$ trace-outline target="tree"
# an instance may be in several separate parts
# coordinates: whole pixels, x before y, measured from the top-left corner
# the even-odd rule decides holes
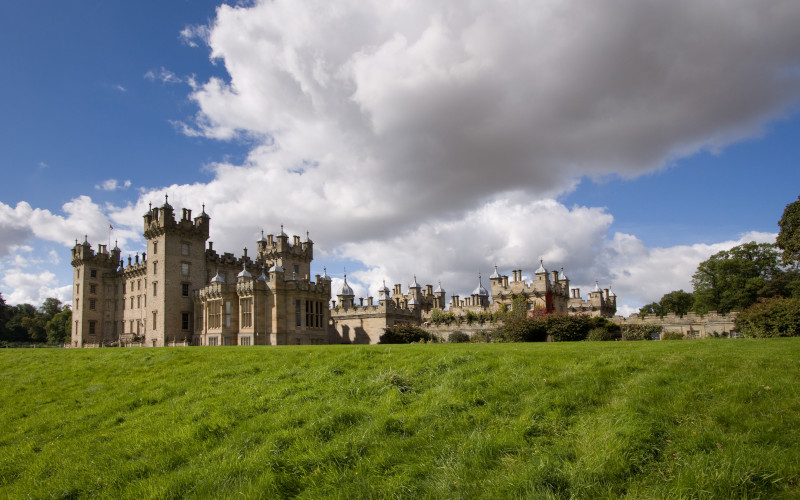
[[[787,205],[778,224],[780,228],[779,234],[776,241],[777,246],[783,251],[782,258],[784,263],[788,265],[792,265],[800,260],[800,196],[798,200]]]
[[[744,335],[748,337],[777,337],[800,336],[800,299],[775,297],[761,300],[742,311],[736,319],[736,328]]]
[[[45,326],[46,333],[48,342],[52,344],[59,345],[69,342],[71,331],[72,310],[68,306],[56,314],[49,320]]]
[[[427,341],[431,340],[431,336],[429,332],[419,327],[407,324],[398,324],[384,329],[385,333],[379,337],[379,343],[384,344],[397,344],[419,342],[422,340]]]
[[[660,303],[656,302],[651,303],[646,305],[640,308],[639,312],[640,316],[652,315],[663,316],[661,311],[661,307]]]
[[[670,313],[674,313],[679,316],[682,317],[690,311],[694,303],[694,294],[685,292],[681,289],[664,295],[660,301],[661,315],[662,317]]]
[[[779,264],[780,254],[775,244],[750,242],[713,255],[707,260],[701,263],[693,276],[694,296],[693,309],[700,314],[713,310],[725,313],[734,310],[741,311],[759,298],[759,293],[770,280],[779,276],[784,272]]]

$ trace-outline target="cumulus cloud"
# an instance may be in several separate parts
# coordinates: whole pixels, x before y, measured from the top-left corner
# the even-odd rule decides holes
[[[108,191],[114,191],[124,189],[128,189],[131,185],[131,180],[126,180],[121,182],[116,179],[108,179],[99,184],[95,185],[95,189],[99,190]]]
[[[196,209],[203,201],[212,217],[212,237],[230,252],[256,241],[262,223],[272,233],[283,223],[290,234],[311,231],[320,261],[359,263],[347,279],[359,295],[375,294],[383,279],[407,285],[416,273],[420,283],[441,281],[449,293],[467,294],[497,263],[502,273],[521,267],[529,276],[543,257],[547,268],[564,268],[576,287],[612,283],[625,308],[658,299],[665,292],[686,286],[696,264],[715,251],[716,245],[648,248],[634,235],[608,234],[613,215],[594,207],[566,207],[554,200],[585,176],[637,176],[702,150],[715,150],[757,133],[799,98],[800,4],[790,2],[735,0],[722,4],[691,1],[620,0],[577,3],[550,2],[360,1],[272,1],[220,6],[210,25],[187,27],[179,34],[186,44],[207,44],[212,61],[225,66],[227,78],[183,79],[165,68],[148,71],[144,78],[165,83],[188,82],[198,111],[193,118],[174,122],[183,133],[219,140],[247,139],[255,144],[243,163],[211,165],[211,182],[168,186],[142,193],[134,203],[103,212],[86,196],[70,201],[61,217],[20,203],[14,208],[0,204],[0,255],[32,235],[70,244],[76,230],[102,242],[110,220],[127,231],[128,242],[140,241],[141,214],[169,194],[171,204]],[[45,221],[46,232],[29,221],[34,215]]]
[[[52,272],[46,271],[39,273],[26,273],[16,269],[10,269],[3,274],[2,282],[5,288],[13,291],[7,295],[3,294],[7,304],[14,304],[29,303],[37,306],[43,303],[46,298],[53,297],[58,299],[65,303],[71,303],[71,285],[59,286],[55,276]]]
[[[210,183],[168,187],[148,193],[113,216],[137,225],[147,203],[169,193],[176,203],[190,206],[205,201],[212,216],[213,239],[242,245],[258,237],[253,222],[283,223],[299,235],[310,228],[322,257],[363,263],[347,278],[358,293],[374,294],[383,279],[408,284],[415,274],[463,295],[475,287],[478,272],[488,273],[496,262],[504,273],[513,268],[536,269],[540,257],[556,269],[564,265],[574,284],[590,288],[596,279],[630,297],[630,303],[654,300],[677,286],[685,288],[696,264],[709,256],[715,245],[648,249],[633,235],[607,235],[613,217],[600,208],[561,206],[553,198],[571,189],[582,176],[636,176],[702,150],[716,150],[759,131],[800,97],[800,75],[792,71],[800,59],[800,5],[777,1],[716,4],[622,0],[586,4],[490,2],[292,2],[279,0],[218,8],[216,19],[205,28],[189,27],[180,34],[185,42],[208,44],[211,59],[223,63],[229,78],[194,82],[191,97],[199,108],[193,121],[175,122],[185,134],[223,140],[245,137],[256,143],[243,165],[216,164]]]
[[[111,221],[101,208],[87,196],[81,196],[66,203],[62,207],[63,215],[55,214],[45,209],[33,208],[26,202],[19,202],[14,208],[0,202],[0,258],[4,258],[33,238],[54,242],[71,248],[77,239],[87,238],[91,242],[108,242]],[[114,237],[123,249],[126,243],[136,244],[141,240],[140,229],[122,229],[114,231]]]

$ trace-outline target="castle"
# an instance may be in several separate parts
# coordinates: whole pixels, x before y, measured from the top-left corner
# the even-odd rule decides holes
[[[126,267],[117,247],[110,250],[102,244],[95,253],[86,239],[82,244],[76,243],[72,250],[73,282],[73,309],[71,347],[112,344],[148,346],[185,345],[259,345],[328,343],[330,278],[316,275],[314,281],[309,280],[310,264],[313,258],[313,243],[308,237],[303,241],[296,235],[291,242],[283,230],[277,235],[261,236],[254,259],[249,257],[246,248],[239,259],[228,253],[218,254],[209,241],[210,218],[204,211],[193,219],[191,210],[183,209],[180,220],[176,220],[173,208],[166,199],[163,206],[150,209],[143,217],[147,251],[133,260],[129,257]]]
[[[119,248],[100,244],[95,253],[87,239],[72,248],[73,284],[73,309],[71,347],[102,345],[145,346],[190,345],[261,345],[351,343],[376,343],[385,328],[404,323],[422,325],[446,309],[455,316],[495,312],[524,304],[528,310],[613,317],[617,309],[614,293],[596,286],[584,302],[578,289],[570,289],[564,270],[547,272],[542,261],[531,282],[524,281],[522,270],[514,270],[512,280],[495,270],[489,279],[491,292],[484,288],[480,276],[475,291],[466,299],[453,295],[448,309],[443,287],[420,286],[415,277],[406,294],[398,283],[391,291],[383,284],[376,304],[372,296],[357,302],[346,277],[332,302],[331,280],[325,272],[310,279],[310,265],[313,258],[313,241],[295,236],[291,239],[283,232],[260,236],[253,259],[244,248],[241,258],[229,253],[218,254],[209,240],[210,218],[204,208],[199,216],[192,218],[191,210],[182,209],[180,220],[175,220],[175,211],[166,198],[163,206],[149,209],[142,219],[147,251],[124,262]]]

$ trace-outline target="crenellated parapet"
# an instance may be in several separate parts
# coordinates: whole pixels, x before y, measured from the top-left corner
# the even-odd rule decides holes
[[[192,210],[183,208],[180,220],[176,221],[173,207],[166,200],[164,206],[153,208],[151,204],[149,211],[143,216],[144,222],[143,236],[147,239],[152,239],[163,235],[168,232],[179,236],[185,239],[206,241],[210,233],[210,217],[205,213],[204,206],[201,215],[192,219]]]

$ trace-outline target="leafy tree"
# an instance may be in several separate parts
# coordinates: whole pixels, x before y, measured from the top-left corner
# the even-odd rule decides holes
[[[674,313],[679,316],[682,317],[690,311],[691,311],[694,301],[694,294],[686,292],[681,289],[664,295],[660,301],[661,315],[662,317],[670,313]]]
[[[18,304],[10,308],[9,319],[6,325],[7,329],[6,334],[6,338],[1,339],[12,342],[31,342],[32,340],[28,332],[28,328],[24,324],[27,319],[35,317],[37,313],[36,308],[29,304]]]
[[[714,310],[724,313],[734,310],[742,310],[757,300],[760,292],[768,282],[784,272],[779,265],[780,256],[776,245],[751,242],[712,255],[708,260],[701,263],[693,276],[694,296],[694,310],[699,313],[705,313]]]
[[[398,324],[384,329],[385,333],[379,337],[379,343],[384,344],[399,344],[432,340],[429,332],[419,327],[407,324]]]
[[[652,315],[663,316],[661,311],[661,307],[660,303],[656,302],[651,303],[646,305],[641,308],[639,312],[640,316]]]
[[[736,320],[736,328],[744,335],[748,337],[779,337],[800,336],[800,299],[775,297],[773,298],[763,299],[740,312]]]
[[[779,234],[776,241],[777,246],[783,251],[782,257],[784,264],[791,265],[800,260],[800,196],[798,200],[787,205],[781,218],[778,224],[780,228]]]
[[[45,327],[48,342],[52,344],[60,345],[68,342],[70,338],[71,330],[72,311],[69,307],[65,307],[48,321]]]
[[[0,292],[0,340],[6,340],[8,333],[7,324],[11,317],[11,309],[6,303],[4,298]]]

